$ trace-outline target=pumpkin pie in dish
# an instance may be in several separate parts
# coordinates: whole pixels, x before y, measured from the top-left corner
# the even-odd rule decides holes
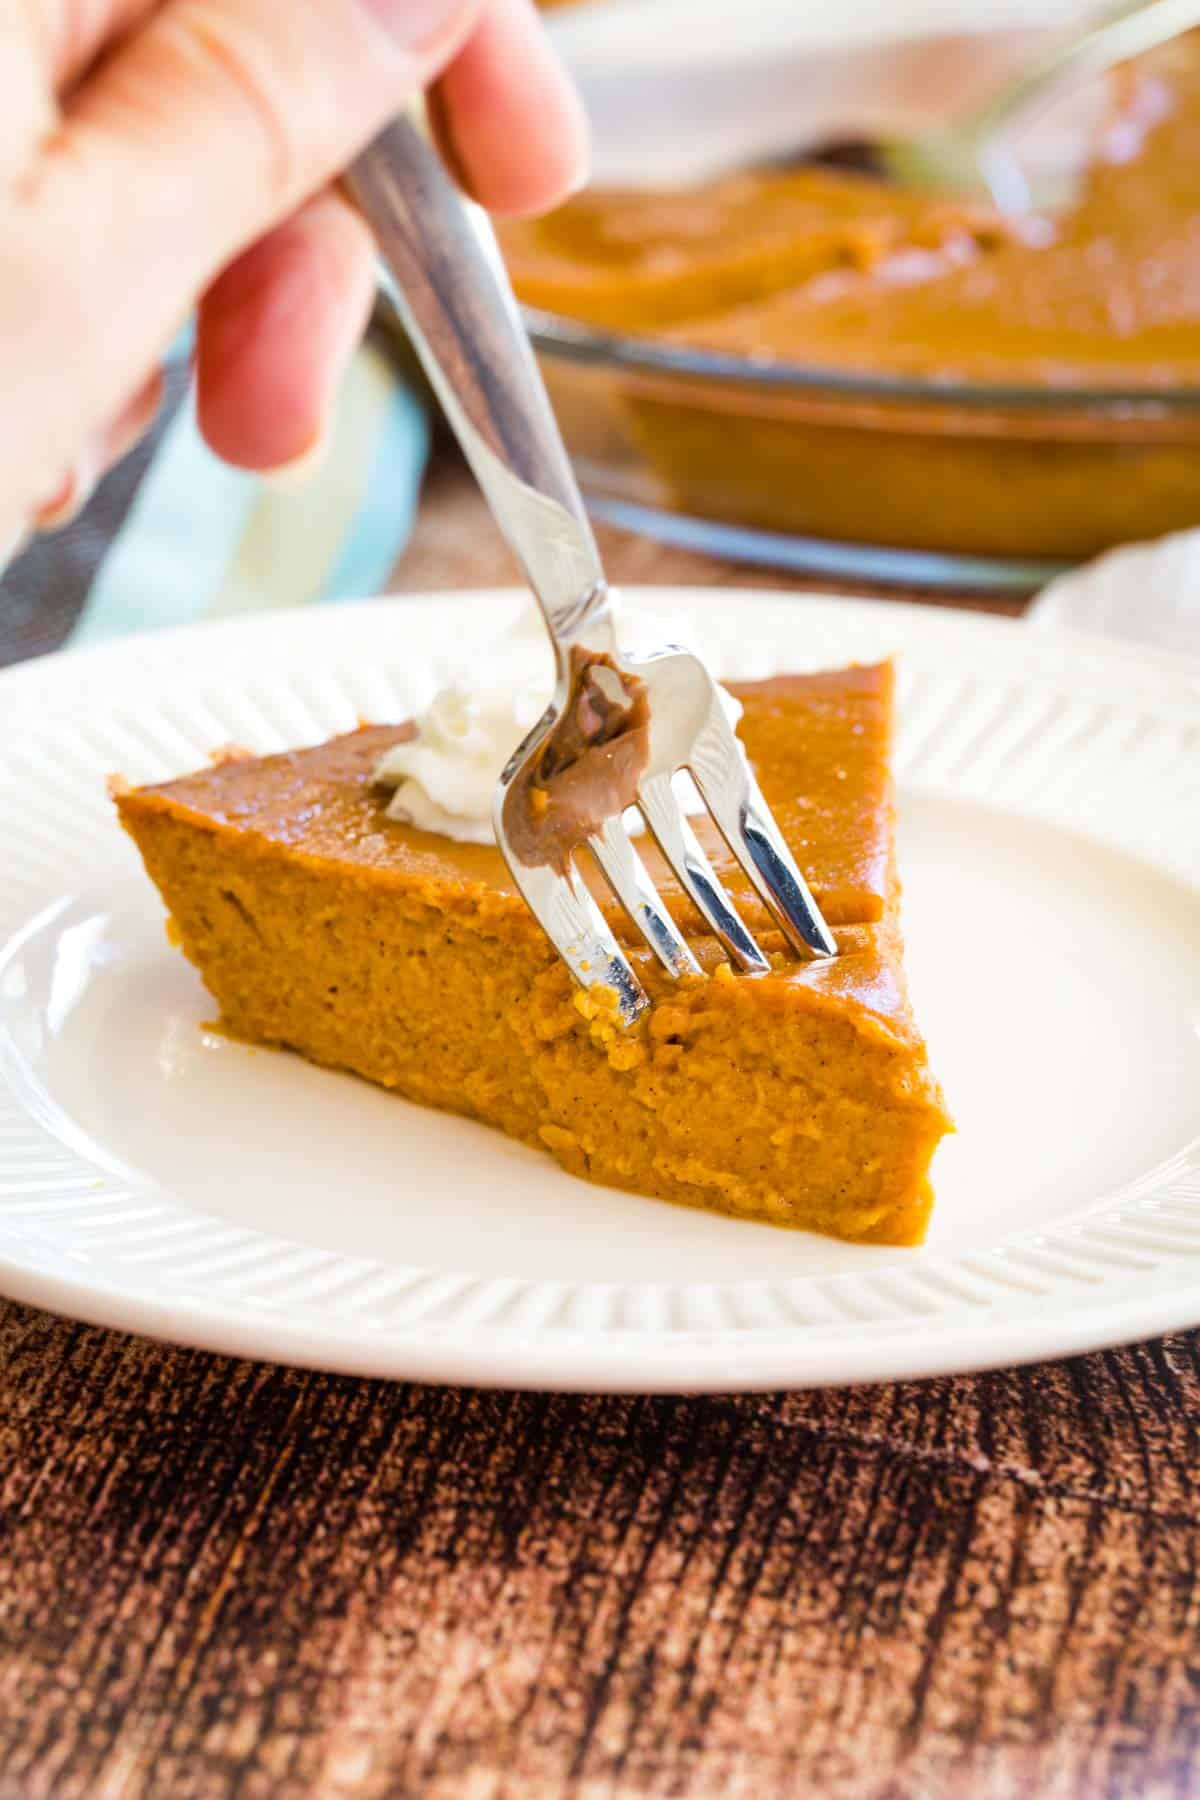
[[[778,678],[733,689],[743,708],[739,731],[765,794],[840,944],[836,960],[798,963],[706,820],[697,829],[773,966],[760,978],[735,975],[653,847],[643,852],[666,902],[696,950],[704,975],[675,983],[662,972],[596,878],[595,890],[653,1002],[635,1028],[621,1029],[603,990],[578,991],[518,894],[494,845],[458,842],[388,816],[391,795],[375,778],[381,755],[412,732],[412,726],[367,726],[318,746],[260,759],[233,755],[166,785],[117,790],[115,804],[169,910],[171,935],[200,972],[230,1033],[252,1042],[288,1047],[325,1066],[354,1072],[420,1103],[476,1118],[553,1155],[572,1174],[646,1195],[856,1240],[908,1244],[922,1238],[931,1204],[927,1168],[949,1121],[906,995],[901,965],[889,758],[893,674],[888,665]]]
[[[1079,193],[1050,218],[1005,217],[988,205],[906,190],[859,173],[814,166],[745,171],[679,190],[589,190],[545,217],[506,223],[503,240],[517,291],[530,306],[612,330],[817,372],[924,379],[936,383],[1033,384],[1047,391],[1127,386],[1153,393],[1200,381],[1200,262],[1196,170],[1200,149],[1200,30],[1128,64],[1114,83],[1111,112],[1086,161]]]
[[[542,219],[507,222],[502,235],[515,288],[528,307],[553,403],[590,492],[653,532],[658,514],[794,537],[790,557],[810,558],[812,537],[841,546],[1017,559],[1085,560],[1118,543],[1152,538],[1200,524],[1200,32],[1191,32],[1114,71],[1104,121],[1076,147],[1082,154],[1067,200],[1046,218],[1006,219],[986,205],[905,190],[844,166],[747,169],[682,188],[589,190]],[[1013,569],[1015,585],[1036,583],[1029,569]]]

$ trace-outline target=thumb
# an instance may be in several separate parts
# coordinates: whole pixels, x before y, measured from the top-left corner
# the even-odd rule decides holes
[[[435,76],[469,34],[479,8],[477,0],[168,0],[106,58],[75,93],[24,194],[22,230],[25,266],[40,273],[16,323],[28,377],[42,383],[13,416],[42,418],[38,436],[75,438],[112,412],[168,341],[193,301],[224,264],[343,167],[410,94]],[[71,441],[43,446],[51,470],[61,468],[74,447]],[[0,326],[20,296],[0,300]],[[57,405],[46,389],[47,370],[53,370]]]

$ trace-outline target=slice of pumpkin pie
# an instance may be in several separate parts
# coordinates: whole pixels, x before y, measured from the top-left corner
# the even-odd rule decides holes
[[[893,674],[887,665],[776,679],[733,689],[744,709],[739,730],[764,792],[840,944],[836,961],[800,963],[788,949],[715,832],[697,828],[773,965],[763,977],[735,975],[652,846],[642,851],[669,906],[695,947],[705,976],[674,983],[660,969],[596,878],[596,890],[654,1003],[635,1028],[622,1030],[602,994],[578,991],[519,896],[494,845],[458,842],[388,816],[391,793],[375,779],[381,756],[413,727],[368,726],[319,746],[264,758],[227,758],[181,780],[116,793],[116,806],[171,914],[171,932],[215,998],[226,1030],[251,1042],[289,1047],[322,1065],[354,1072],[422,1104],[472,1116],[552,1154],[573,1174],[659,1198],[862,1241],[912,1243],[922,1238],[930,1208],[929,1159],[950,1124],[906,995],[901,966],[889,759]]]

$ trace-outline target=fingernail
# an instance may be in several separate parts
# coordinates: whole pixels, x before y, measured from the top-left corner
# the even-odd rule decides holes
[[[471,0],[359,0],[372,17],[400,47],[407,51],[424,53],[433,49],[476,9]]]
[[[324,432],[305,451],[290,461],[263,472],[263,480],[269,487],[287,491],[305,486],[318,473],[326,458],[329,444],[328,435]]]
[[[100,475],[99,463],[93,452],[87,450],[81,454],[54,494],[34,512],[33,525],[40,531],[55,530],[70,522],[83,510],[95,489]]]

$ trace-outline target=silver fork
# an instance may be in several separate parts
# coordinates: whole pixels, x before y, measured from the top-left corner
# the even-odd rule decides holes
[[[832,957],[838,948],[758,788],[705,665],[678,646],[633,658],[617,645],[606,581],[574,477],[489,222],[455,188],[415,116],[404,116],[385,129],[351,167],[345,186],[375,231],[388,289],[505,538],[521,564],[543,613],[556,656],[557,690],[545,715],[515,751],[500,780],[494,810],[496,837],[524,899],[581,986],[614,989],[622,1021],[632,1023],[648,1004],[647,994],[583,878],[577,855],[589,850],[628,915],[671,976],[699,973],[697,959],[671,917],[624,825],[624,812],[636,804],[683,888],[738,970],[763,973],[770,964],[719,878],[674,793],[673,776],[686,768],[736,859],[797,952]]]

